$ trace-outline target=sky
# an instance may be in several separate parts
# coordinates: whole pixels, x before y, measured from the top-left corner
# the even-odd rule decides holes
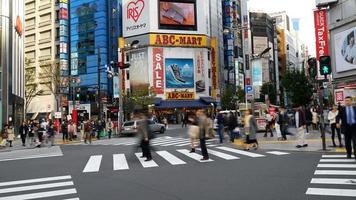
[[[299,37],[302,42],[308,46],[309,54],[311,55],[315,55],[315,40],[314,23],[313,10],[315,7],[315,0],[248,0],[248,6],[250,11],[263,11],[268,13],[273,12],[286,11],[290,18],[290,19],[295,18],[300,18],[300,26]],[[292,29],[292,23],[291,26]]]

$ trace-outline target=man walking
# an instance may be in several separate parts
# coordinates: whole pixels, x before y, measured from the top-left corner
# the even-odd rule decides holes
[[[286,134],[287,136],[288,120],[288,116],[287,116],[285,107],[281,106],[279,110],[280,112],[277,114],[279,115],[278,118],[278,123],[280,126],[281,133],[282,137],[281,140],[283,141],[287,140]]]
[[[352,150],[352,144],[353,146],[355,158],[356,160],[356,107],[352,106],[352,98],[349,96],[345,98],[345,107],[343,107],[339,113],[339,114],[336,119],[337,127],[340,128],[340,119],[341,121],[341,131],[345,136],[345,144],[347,152],[347,158],[349,159],[351,158]]]
[[[305,142],[305,135],[306,121],[305,114],[303,111],[301,106],[296,106],[295,111],[295,126],[297,129],[298,144],[297,144],[296,148],[306,147],[308,146]]]
[[[107,124],[106,123],[106,127],[108,134],[108,138],[111,139],[113,129],[114,125],[112,121],[111,122],[111,118],[109,118]]]
[[[198,120],[200,131],[200,145],[203,158],[200,160],[209,160],[209,157],[206,145],[206,139],[209,134],[209,128],[213,128],[211,127],[210,126],[209,120],[207,117],[204,111],[203,110],[199,110],[197,113]]]
[[[28,134],[28,127],[25,121],[24,121],[20,127],[19,126],[19,131],[22,142],[22,146],[26,147],[24,146],[26,146],[25,142],[26,144],[26,138]]]
[[[217,123],[218,127],[217,128],[217,132],[219,136],[220,143],[223,143],[224,135],[223,131],[224,125],[224,118],[222,114],[220,113],[218,113],[217,118]]]

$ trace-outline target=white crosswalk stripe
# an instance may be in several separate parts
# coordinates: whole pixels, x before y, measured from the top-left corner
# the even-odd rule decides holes
[[[217,147],[213,148],[209,148],[208,151],[209,155],[214,159],[202,160],[201,149],[197,148],[198,153],[191,153],[190,150],[186,149],[171,150],[171,152],[165,150],[157,151],[152,151],[153,156],[154,160],[148,161],[147,163],[146,158],[141,158],[142,153],[135,153],[133,158],[137,159],[141,166],[145,168],[159,167],[168,163],[173,166],[178,165],[183,165],[187,164],[191,162],[202,162],[200,163],[210,162],[218,160],[237,160],[241,159],[238,155],[255,158],[266,156],[264,155],[250,152],[242,151],[236,149],[230,148],[226,148]],[[135,161],[126,159],[131,155],[119,154],[112,154],[113,168],[114,171],[125,170],[131,169],[129,161],[134,162]],[[84,168],[83,173],[98,172],[100,168],[103,156],[104,155],[94,155],[90,156]],[[290,153],[284,152],[280,152],[275,156],[284,156]],[[158,161],[162,162],[160,158],[167,161],[161,164],[156,162]]]
[[[69,175],[66,176],[61,176],[40,178],[23,180],[12,181],[6,182],[0,182],[0,200],[15,200],[36,199],[54,197],[58,197],[62,196],[68,199],[80,199],[74,196],[78,192],[74,187],[74,182],[70,180],[73,178]]]
[[[270,152],[266,152],[266,153],[274,155],[288,155],[289,153],[277,151],[268,151]]]
[[[351,163],[355,163],[355,159],[346,159],[346,155],[342,154],[331,154],[329,155],[322,155],[322,158],[320,160],[314,173],[315,177],[312,178],[310,183],[312,186],[307,189],[306,194],[309,195],[327,196],[350,197],[356,197],[356,189],[345,188],[345,186],[352,185],[356,185],[356,178],[355,180],[356,172],[356,164],[349,164]],[[316,184],[320,185],[326,185],[326,188],[320,187],[312,187]],[[348,169],[346,170],[338,170],[340,169]],[[324,170],[325,167],[328,170]],[[353,178],[346,178],[351,177]]]

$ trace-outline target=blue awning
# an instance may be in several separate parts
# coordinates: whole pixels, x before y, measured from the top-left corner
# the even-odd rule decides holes
[[[170,101],[164,100],[162,100],[159,104],[155,104],[155,108],[158,109],[163,109],[180,108],[204,108],[211,107],[211,105],[204,102],[200,100],[178,100],[174,101],[168,100]]]
[[[216,100],[211,97],[200,97],[200,101],[201,100],[206,103],[211,104],[212,103],[216,103]]]

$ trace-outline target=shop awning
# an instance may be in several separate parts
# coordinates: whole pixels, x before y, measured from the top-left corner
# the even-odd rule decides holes
[[[214,103],[215,105],[216,101],[216,100],[211,97],[200,97],[200,100],[208,104]]]
[[[200,100],[182,100],[170,101],[162,100],[159,104],[155,104],[155,109],[163,109],[180,108],[204,108],[211,107],[211,105],[204,102]]]

